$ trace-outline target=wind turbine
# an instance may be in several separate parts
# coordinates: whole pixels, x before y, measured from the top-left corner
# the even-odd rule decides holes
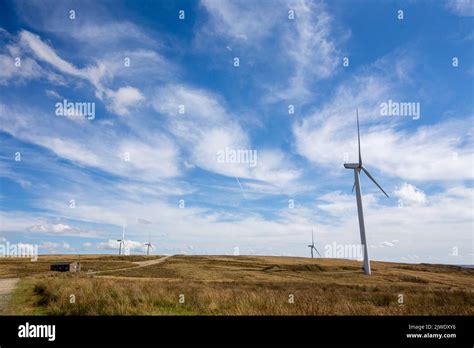
[[[150,241],[151,234],[150,232],[149,238],[147,243],[144,244],[147,246],[147,256],[149,256],[149,249],[152,248],[153,250],[153,246]]]
[[[359,126],[358,109],[356,109],[357,121],[358,143],[358,151],[359,159],[358,163],[345,163],[344,166],[347,169],[354,169],[354,184],[352,189],[352,193],[356,188],[356,197],[358,213],[359,227],[360,228],[361,244],[363,245],[364,251],[363,268],[365,274],[370,275],[371,273],[370,262],[368,254],[368,250],[364,223],[363,210],[361,194],[360,177],[360,172],[361,170],[366,174],[369,179],[373,181],[378,188],[389,198],[388,194],[381,187],[364,167],[363,167],[361,155],[360,136]]]
[[[313,249],[317,252],[320,257],[321,255],[317,249],[316,248],[314,244],[314,232],[312,228],[312,244],[307,246],[311,248],[310,251],[311,249],[311,258],[314,258],[313,251]]]
[[[122,239],[117,240],[118,243],[119,241],[119,255],[123,254],[122,253],[122,245],[124,248],[125,244],[125,239],[124,235],[125,231],[125,226],[124,224],[123,229]]]

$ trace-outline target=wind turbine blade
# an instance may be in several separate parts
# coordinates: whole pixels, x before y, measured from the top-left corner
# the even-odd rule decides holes
[[[352,194],[354,191],[356,183],[354,182],[352,189]]]
[[[314,245],[314,231],[312,227],[312,245]]]
[[[358,139],[358,146],[359,162],[359,166],[362,166],[361,152],[360,137],[359,122],[358,111],[358,107],[356,110],[357,119],[357,123]]]
[[[321,255],[317,249],[316,248],[315,246],[314,248],[316,252],[317,252],[320,257],[321,257]]]
[[[370,174],[364,167],[361,167],[364,172],[369,178],[370,179],[374,182],[377,187],[385,194],[388,199],[389,197],[389,196],[375,180]]]

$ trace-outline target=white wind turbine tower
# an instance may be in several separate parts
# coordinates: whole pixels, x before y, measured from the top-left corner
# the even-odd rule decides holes
[[[311,258],[314,258],[313,249],[317,252],[320,257],[321,255],[317,249],[316,248],[314,242],[314,232],[312,228],[312,244],[307,246],[311,248],[310,251],[311,249]]]
[[[153,245],[152,245],[150,240],[151,238],[151,231],[149,237],[147,244],[146,242],[145,244],[147,247],[147,256],[149,256],[149,251],[151,247],[153,250]]]
[[[356,197],[358,213],[359,224],[361,240],[364,250],[363,268],[365,274],[370,275],[371,273],[369,256],[368,255],[368,250],[365,229],[362,203],[360,181],[360,172],[361,170],[366,174],[369,179],[373,181],[378,188],[388,197],[388,195],[363,166],[362,164],[359,126],[358,109],[356,109],[357,121],[358,143],[358,151],[359,159],[358,163],[345,163],[344,166],[347,169],[354,169],[354,179],[355,181],[352,190],[356,189]]]
[[[118,243],[119,241],[119,255],[123,254],[122,253],[122,246],[124,249],[125,245],[125,235],[124,237],[125,230],[125,226],[124,224],[123,229],[122,239],[117,240]]]

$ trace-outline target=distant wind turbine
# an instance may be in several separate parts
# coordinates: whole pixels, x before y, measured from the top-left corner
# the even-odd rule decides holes
[[[153,250],[153,245],[152,245],[150,240],[151,238],[151,234],[150,232],[149,238],[147,243],[144,244],[147,246],[147,256],[149,256],[149,251],[151,247]]]
[[[311,253],[311,258],[314,258],[313,249],[317,252],[320,257],[321,255],[317,249],[316,248],[314,242],[314,232],[312,228],[312,244],[307,246],[310,247]]]
[[[124,224],[123,229],[122,239],[117,240],[118,243],[119,241],[119,255],[123,254],[122,253],[122,246],[124,249],[125,245],[125,235],[124,237],[125,231],[125,226]]]
[[[361,170],[366,174],[369,179],[373,181],[378,188],[388,197],[388,195],[363,166],[362,164],[359,126],[358,109],[356,109],[357,122],[358,142],[358,151],[359,159],[358,163],[345,163],[344,166],[347,169],[354,169],[354,184],[352,189],[352,193],[356,188],[356,197],[358,213],[359,224],[361,240],[361,244],[363,245],[364,251],[363,267],[365,274],[370,275],[371,273],[370,262],[368,254],[368,250],[366,237],[365,230],[361,193],[360,178],[360,172]]]

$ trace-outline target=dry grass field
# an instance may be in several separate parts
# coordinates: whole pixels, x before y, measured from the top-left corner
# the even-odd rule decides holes
[[[50,266],[52,262],[65,261],[80,261],[82,272],[95,271],[99,271],[129,267],[134,266],[133,262],[148,260],[156,257],[132,256],[122,257],[114,255],[50,255],[46,256],[39,256],[38,260],[32,263],[30,258],[0,257],[0,278],[22,277],[42,273],[46,273],[50,271]]]
[[[156,264],[142,263],[154,257],[127,257],[91,255],[80,257],[83,271],[79,274],[49,272],[49,264],[54,260],[78,260],[70,256],[41,256],[36,263],[21,259],[9,260],[0,258],[0,278],[21,277],[4,314],[75,315],[474,315],[474,270],[452,266],[438,265],[372,262],[373,276],[367,276],[362,273],[360,262],[336,259],[315,259],[288,257],[239,256],[173,256]],[[88,274],[87,270],[102,271]]]

